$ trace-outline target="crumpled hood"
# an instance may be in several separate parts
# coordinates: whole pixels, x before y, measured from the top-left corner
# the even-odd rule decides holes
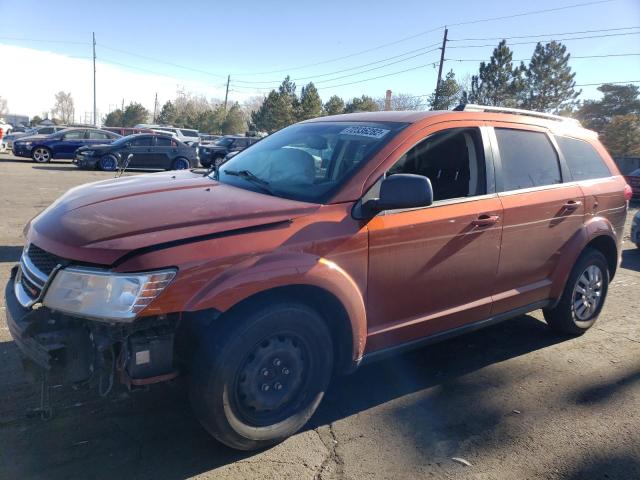
[[[29,241],[50,252],[64,258],[91,263],[109,265],[122,256],[134,250],[159,244],[249,227],[254,227],[293,219],[316,210],[319,206],[258,193],[224,184],[190,171],[179,172],[174,171],[101,181],[73,188],[57,200],[31,222],[28,237]]]

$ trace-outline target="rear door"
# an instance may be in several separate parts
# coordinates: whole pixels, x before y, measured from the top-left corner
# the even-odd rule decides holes
[[[157,168],[170,169],[172,162],[177,156],[178,148],[175,140],[167,136],[158,136],[155,138],[154,157],[154,161]]]
[[[558,154],[554,140],[544,128],[507,123],[496,123],[492,132],[492,140],[496,162],[496,183],[504,211],[504,218],[501,253],[494,295],[494,314],[500,313],[542,302],[549,298],[552,285],[552,276],[563,252],[563,248],[580,229],[584,221],[584,199],[581,189],[571,178],[566,166]]]
[[[153,144],[153,136],[148,135],[138,136],[131,140],[131,147],[128,154],[132,155],[129,165],[130,167],[139,168],[157,168]]]
[[[86,144],[87,131],[83,129],[79,129],[77,130],[72,130],[65,133],[55,147],[54,156],[57,158],[73,158],[76,149]]]

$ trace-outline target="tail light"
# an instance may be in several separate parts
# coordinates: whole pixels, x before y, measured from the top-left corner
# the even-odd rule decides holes
[[[632,198],[633,194],[632,187],[629,185],[625,183],[624,190],[624,196],[626,201],[630,201]]]

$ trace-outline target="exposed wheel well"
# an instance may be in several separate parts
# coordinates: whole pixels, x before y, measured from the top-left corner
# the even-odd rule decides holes
[[[326,322],[332,337],[334,349],[334,366],[336,373],[346,372],[352,367],[353,343],[353,335],[348,316],[341,302],[331,293],[321,288],[308,285],[291,285],[283,287],[278,287],[258,293],[240,302],[224,313],[216,321],[223,321],[226,314],[239,309],[250,308],[267,302],[282,301],[293,301],[303,303],[316,310]]]
[[[592,248],[601,252],[605,257],[607,261],[610,277],[610,279],[613,279],[617,268],[618,253],[615,241],[610,237],[606,235],[600,235],[589,242],[584,248]]]

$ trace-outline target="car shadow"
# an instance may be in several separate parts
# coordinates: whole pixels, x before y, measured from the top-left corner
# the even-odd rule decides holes
[[[5,263],[5,262],[9,263],[18,262],[22,253],[23,246],[0,246],[0,263]]]
[[[622,254],[622,258],[621,267],[627,269],[638,271],[640,271],[640,248],[635,248],[633,249],[629,249],[623,250]]]
[[[0,343],[0,356],[6,360],[0,367],[0,444],[4,445],[0,459],[0,478],[111,478],[115,475],[124,478],[140,478],[185,479],[237,461],[247,461],[257,453],[234,451],[216,442],[199,424],[190,411],[184,380],[160,385],[148,391],[130,393],[119,387],[108,400],[100,398],[93,389],[72,390],[61,387],[51,389],[54,417],[48,421],[24,417],[26,410],[38,406],[40,392],[35,385],[27,383],[19,366],[19,354],[13,342]],[[460,421],[443,414],[452,401],[460,402],[461,391],[467,405],[475,406],[464,415],[483,420],[477,428],[489,428],[495,415],[491,410],[483,411],[483,398],[492,382],[485,375],[471,375],[476,381],[476,389],[452,388],[461,377],[473,374],[489,365],[545,348],[564,340],[551,332],[541,321],[527,315],[470,334],[361,368],[351,376],[335,378],[322,405],[303,431],[318,428],[410,394],[439,391],[439,401],[432,405],[431,417],[442,419],[435,424],[412,422],[426,442],[431,435],[456,429]]]

